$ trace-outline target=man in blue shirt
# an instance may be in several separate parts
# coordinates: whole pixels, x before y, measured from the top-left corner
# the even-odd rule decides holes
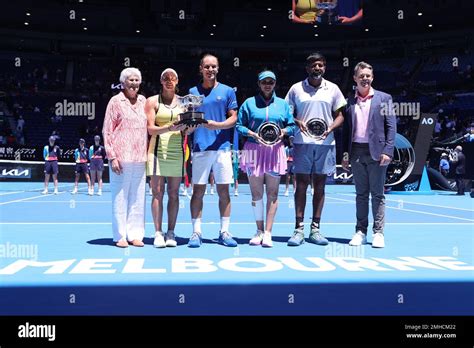
[[[190,94],[204,96],[204,101],[197,111],[204,112],[204,118],[209,122],[197,128],[194,132],[192,176],[193,188],[193,194],[191,200],[191,210],[193,233],[188,243],[188,247],[200,247],[202,238],[201,223],[203,204],[203,198],[211,169],[213,171],[219,198],[219,207],[221,219],[221,227],[218,242],[223,245],[231,247],[238,245],[229,232],[230,216],[231,208],[229,190],[229,186],[233,181],[233,175],[231,142],[233,134],[233,128],[237,119],[237,104],[235,92],[232,88],[217,81],[219,67],[218,58],[210,54],[205,54],[201,60],[199,69],[202,76],[202,82],[189,90]]]
[[[444,177],[447,177],[450,167],[448,159],[448,154],[446,153],[442,153],[439,165],[439,170]]]

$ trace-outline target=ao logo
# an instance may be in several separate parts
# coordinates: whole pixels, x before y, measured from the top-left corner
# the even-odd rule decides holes
[[[432,125],[434,122],[433,118],[423,118],[422,123],[423,124],[425,124]]]

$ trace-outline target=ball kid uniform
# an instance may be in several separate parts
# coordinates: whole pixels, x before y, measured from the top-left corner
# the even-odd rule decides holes
[[[85,146],[82,150],[79,148],[76,149],[74,155],[76,164],[75,173],[78,174],[82,173],[87,174],[89,173],[88,163],[89,159],[89,152]]]
[[[104,167],[104,159],[106,158],[106,154],[104,146],[100,145],[98,146],[94,145],[90,146],[89,150],[90,166],[90,170],[93,171],[103,171]]]
[[[52,146],[48,145],[44,146],[43,152],[43,156],[45,161],[45,166],[44,173],[47,174],[58,174],[59,171],[58,166],[58,161],[60,153],[60,149],[58,145],[54,145]]]
[[[233,136],[232,151],[233,149],[232,159],[233,169],[234,181],[238,181],[239,167],[239,155],[238,157],[239,151],[239,132],[238,134],[237,128],[234,128]]]
[[[290,175],[294,174],[294,164],[293,166],[294,151],[293,147],[288,147],[290,146],[286,147],[285,146],[285,151],[287,158],[287,174],[291,174]]]

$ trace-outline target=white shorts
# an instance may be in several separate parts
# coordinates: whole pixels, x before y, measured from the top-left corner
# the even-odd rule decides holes
[[[207,184],[208,182],[211,169],[212,169],[216,185],[217,184],[230,184],[234,182],[233,177],[232,155],[232,151],[230,150],[205,151],[193,153],[192,162],[192,184]]]

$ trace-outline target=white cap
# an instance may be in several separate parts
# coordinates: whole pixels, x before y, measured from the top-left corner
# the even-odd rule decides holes
[[[177,78],[178,78],[178,74],[177,73],[174,69],[170,68],[166,68],[161,74],[160,79],[161,80],[165,74],[169,72],[173,73],[176,77]]]

